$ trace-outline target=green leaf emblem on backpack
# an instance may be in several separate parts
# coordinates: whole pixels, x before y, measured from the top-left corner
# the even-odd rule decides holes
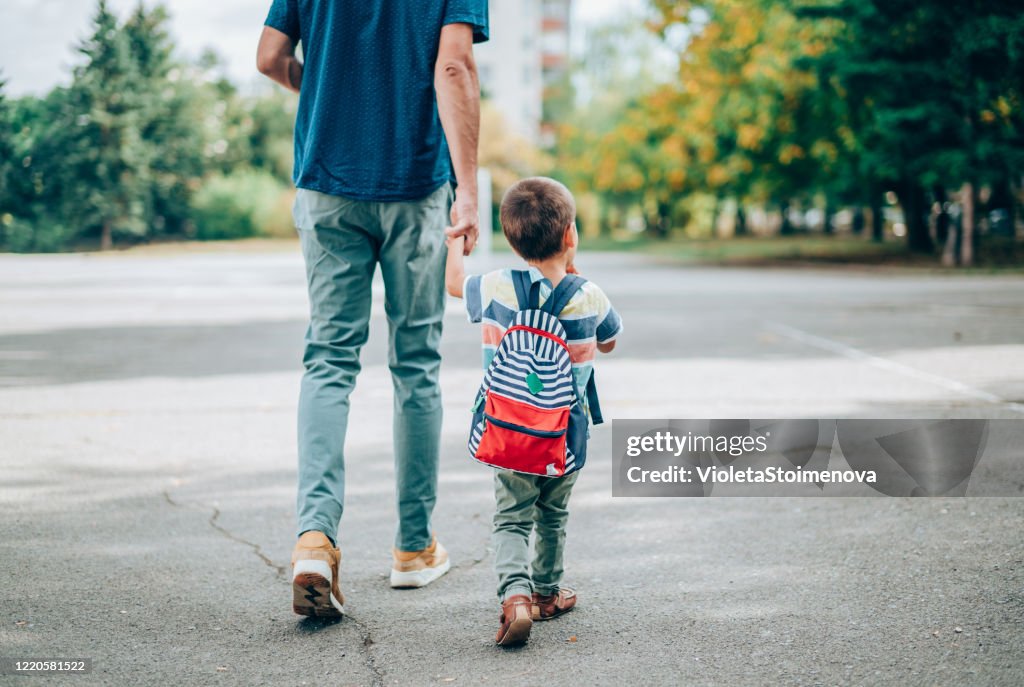
[[[530,373],[526,378],[526,382],[531,393],[535,395],[539,394],[544,389],[544,385],[539,377],[536,373]]]

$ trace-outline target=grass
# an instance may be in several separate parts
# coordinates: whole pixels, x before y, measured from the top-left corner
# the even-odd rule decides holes
[[[726,239],[698,239],[676,238],[657,240],[641,236],[619,238],[599,237],[582,237],[581,251],[609,251],[645,253],[683,262],[721,264],[749,264],[797,261],[845,263],[875,263],[908,258],[904,245],[895,242],[875,243],[862,239],[844,237],[804,236],[781,237],[746,237]],[[505,251],[510,250],[503,236],[495,235],[494,245],[496,250]]]
[[[880,243],[847,235],[828,236],[820,235],[745,237],[725,239],[692,239],[677,237],[661,240],[641,236],[607,237],[582,237],[581,250],[585,252],[604,251],[642,253],[681,263],[750,266],[844,265],[857,266],[883,266],[887,268],[919,268],[949,271],[941,267],[938,255],[917,255],[907,252],[904,240],[890,240]],[[1024,245],[1003,242],[984,243],[973,268],[954,270],[959,273],[1024,272]],[[503,236],[495,234],[494,247],[496,251],[511,251]]]
[[[637,240],[632,238],[633,250],[663,256],[680,261],[721,264],[746,264],[790,261],[875,263],[906,257],[905,247],[896,243],[875,243],[861,239],[803,236],[762,238],[747,237],[727,239],[671,239],[663,241]],[[603,249],[613,249],[614,241],[606,240],[608,247]]]

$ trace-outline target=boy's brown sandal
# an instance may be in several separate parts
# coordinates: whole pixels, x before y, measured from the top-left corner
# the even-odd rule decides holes
[[[532,626],[532,611],[533,603],[530,597],[520,594],[511,596],[503,602],[499,630],[496,636],[496,643],[500,646],[510,646],[522,644],[528,640]]]
[[[549,620],[568,612],[576,605],[577,597],[576,592],[570,588],[560,588],[556,594],[543,596],[536,593],[532,594],[533,611],[532,616],[534,620]]]

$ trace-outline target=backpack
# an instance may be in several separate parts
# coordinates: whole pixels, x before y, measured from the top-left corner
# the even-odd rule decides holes
[[[573,374],[565,330],[557,316],[587,281],[572,273],[564,277],[542,306],[538,308],[540,282],[532,282],[528,271],[512,271],[519,309],[499,343],[495,354],[486,371],[474,404],[468,449],[475,460],[493,467],[533,475],[559,477],[578,470],[584,465],[589,432],[587,414]],[[592,373],[586,389],[587,399],[594,425],[603,423]]]

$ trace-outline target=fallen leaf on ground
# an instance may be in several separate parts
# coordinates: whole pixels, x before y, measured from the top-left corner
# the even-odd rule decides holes
[[[578,640],[576,635],[569,637],[567,641],[573,643],[577,642]]]

